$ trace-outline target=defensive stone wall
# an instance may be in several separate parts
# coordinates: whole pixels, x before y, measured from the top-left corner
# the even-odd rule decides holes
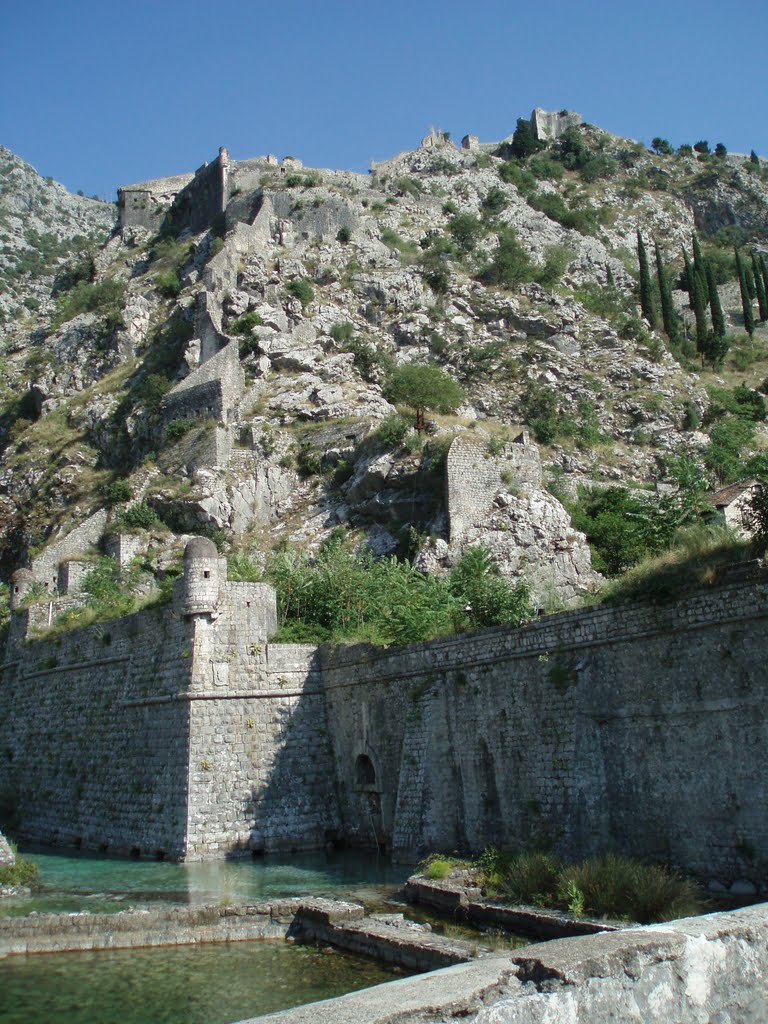
[[[490,843],[513,846],[537,837],[553,841],[562,854],[578,858],[610,849],[675,863],[706,877],[763,881],[768,854],[768,822],[765,817],[766,682],[762,668],[768,584],[718,588],[666,607],[604,607],[553,615],[516,630],[503,629],[385,651],[357,647],[322,652],[322,667],[331,743],[336,763],[343,835],[370,845],[374,826],[378,841],[408,859],[434,849],[480,849]]]

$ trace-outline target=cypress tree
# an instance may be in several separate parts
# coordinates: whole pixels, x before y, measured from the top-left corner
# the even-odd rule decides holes
[[[606,265],[607,273],[607,286],[611,288],[615,288],[615,282],[613,273],[610,265]]]
[[[751,338],[754,333],[754,320],[752,312],[752,306],[746,279],[745,268],[738,249],[735,249],[736,266],[739,282],[745,329]]]
[[[689,300],[689,308],[693,310],[694,309],[693,298],[693,268],[689,257],[686,251],[683,248],[684,268],[683,276],[684,280],[684,289],[688,292]]]
[[[671,344],[679,344],[679,330],[670,286],[663,260],[661,250],[657,241],[655,241],[655,254],[661,303],[662,317],[664,328]]]
[[[693,307],[696,325],[696,347],[702,358],[702,363],[709,350],[709,340],[710,334],[707,313],[707,293],[704,285],[699,275],[694,271],[692,278],[693,282],[692,291]]]
[[[705,265],[709,294],[710,309],[712,321],[714,338],[719,339],[724,338],[726,333],[726,328],[725,319],[719,295],[712,265],[710,260],[706,260]]]
[[[766,262],[765,258],[761,255],[759,260],[760,264],[760,269],[767,298],[768,296],[768,265]]]
[[[654,297],[652,280],[645,248],[639,229],[637,235],[637,246],[640,276],[640,302],[642,314],[653,329],[658,325],[658,316]]]
[[[717,336],[713,334],[708,342],[707,355],[707,359],[714,368],[720,365],[729,351],[730,345],[727,336]]]
[[[768,319],[768,293],[766,292],[765,283],[762,276],[761,267],[758,261],[757,254],[753,251],[751,257],[753,276],[756,289],[759,311],[760,320],[764,322]]]
[[[756,286],[751,267],[749,263],[746,262],[743,264],[744,268],[745,280],[747,285],[747,289],[752,303],[756,299],[757,295]]]
[[[705,300],[709,299],[704,260],[697,235],[693,234],[693,252],[694,256],[693,263],[694,272],[698,275],[705,290]]]

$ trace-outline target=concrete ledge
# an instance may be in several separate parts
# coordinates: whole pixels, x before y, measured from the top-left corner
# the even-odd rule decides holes
[[[768,1018],[768,905],[764,904],[730,912],[534,945],[510,956],[497,956],[382,985],[338,998],[240,1022],[244,1024],[266,1021],[277,1024],[444,1024],[455,1020],[467,1024],[614,1024],[619,1021],[640,1024],[710,1024],[714,1020],[736,1024],[764,1024]]]

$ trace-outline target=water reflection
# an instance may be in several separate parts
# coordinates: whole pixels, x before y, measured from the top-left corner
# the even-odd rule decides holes
[[[340,851],[290,855],[267,855],[256,860],[249,859],[178,864],[169,862],[134,860],[87,852],[31,849],[25,851],[40,867],[39,888],[32,896],[0,902],[0,915],[26,914],[33,910],[40,912],[114,912],[131,905],[159,902],[181,904],[234,903],[299,895],[341,897],[365,901],[390,894],[402,886],[410,871],[407,866],[393,865],[385,859],[350,851]]]

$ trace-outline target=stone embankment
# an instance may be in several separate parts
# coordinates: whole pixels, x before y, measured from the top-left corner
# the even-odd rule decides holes
[[[603,932],[612,932],[624,926],[603,921],[581,918],[562,912],[524,906],[510,906],[482,898],[481,889],[469,883],[464,884],[453,879],[431,880],[419,874],[409,877],[405,887],[405,894],[409,902],[428,906],[443,914],[448,914],[479,928],[494,928],[543,940],[587,935]]]
[[[268,1021],[274,1024],[440,1024],[460,1021],[464,1024],[611,1024],[617,1021],[651,1024],[707,1024],[714,1020],[739,1024],[764,1024],[768,1016],[768,907],[764,904],[729,912],[690,918],[664,924],[536,944],[506,956],[495,955],[417,977],[400,980],[316,1004],[311,1004],[245,1022]]]
[[[432,934],[429,928],[403,919],[401,915],[366,916],[364,908],[358,904],[322,899],[291,898],[277,901],[232,906],[166,907],[131,909],[114,914],[50,914],[0,919],[0,958],[13,954],[43,953],[275,939],[303,942],[321,942],[419,973],[465,962],[488,951],[469,943]]]

